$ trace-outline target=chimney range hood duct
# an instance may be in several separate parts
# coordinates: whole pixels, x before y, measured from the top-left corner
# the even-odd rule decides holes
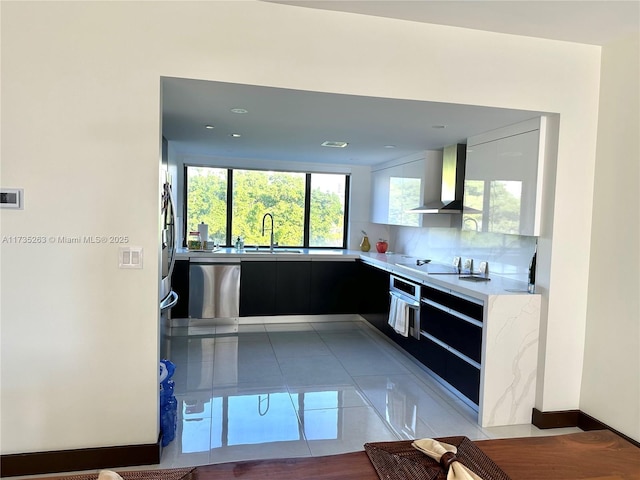
[[[446,146],[443,151],[442,185],[441,188],[441,200],[437,201],[429,202],[419,207],[409,210],[409,212],[416,213],[462,213],[463,206],[464,183],[466,160],[466,144],[458,144],[454,145]]]

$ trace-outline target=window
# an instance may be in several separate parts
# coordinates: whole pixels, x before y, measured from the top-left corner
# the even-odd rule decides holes
[[[309,234],[309,245],[320,247],[342,247],[345,241],[345,216],[347,176],[332,174],[311,174]]]
[[[228,173],[227,169],[202,167],[186,167],[186,196],[187,200],[186,233],[183,238],[187,238],[189,232],[198,230],[197,225],[202,222],[209,226],[209,239],[221,243],[226,243],[227,219],[227,183]]]
[[[186,232],[197,230],[197,225],[204,221],[209,227],[209,240],[229,247],[239,235],[243,237],[246,246],[269,246],[271,223],[269,217],[265,219],[264,236],[262,226],[265,213],[272,213],[274,221],[274,242],[283,247],[312,247],[345,248],[348,209],[349,177],[343,174],[326,174],[230,169],[207,167],[185,166],[186,189]]]
[[[305,187],[305,173],[300,173],[234,170],[233,177],[232,238],[243,237],[246,245],[268,245],[270,240],[270,219],[265,220],[264,237],[262,233],[262,218],[267,213],[272,213],[274,220],[274,241],[281,246],[303,246],[304,230]]]

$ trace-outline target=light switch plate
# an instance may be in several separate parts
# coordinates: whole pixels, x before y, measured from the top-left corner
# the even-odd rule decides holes
[[[7,208],[23,210],[24,206],[24,190],[20,188],[4,188],[3,186],[0,190],[0,208]]]
[[[124,269],[143,269],[143,248],[130,246],[131,247],[119,247],[118,255],[119,257],[119,268]]]

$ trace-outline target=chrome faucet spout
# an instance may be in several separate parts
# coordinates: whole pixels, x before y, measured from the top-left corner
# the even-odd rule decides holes
[[[270,252],[273,252],[274,244],[274,221],[273,216],[271,213],[267,213],[263,216],[262,223],[262,236],[266,235],[265,234],[265,218],[270,217],[271,224],[270,235]]]

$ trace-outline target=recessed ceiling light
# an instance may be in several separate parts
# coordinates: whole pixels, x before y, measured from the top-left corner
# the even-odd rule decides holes
[[[349,142],[339,141],[326,141],[321,144],[321,146],[336,148],[343,148],[347,146]]]
[[[389,149],[393,149],[397,147],[394,145],[384,145],[384,148]]]
[[[234,138],[238,138],[242,136],[240,133],[231,133],[230,136]]]
[[[446,128],[446,125],[433,125],[432,128],[437,129],[442,129]]]
[[[203,128],[208,129],[212,129],[216,128],[212,125],[205,125],[205,127]]]
[[[247,110],[243,108],[232,108],[231,111],[233,113],[239,114],[243,114],[248,113],[248,110]]]

